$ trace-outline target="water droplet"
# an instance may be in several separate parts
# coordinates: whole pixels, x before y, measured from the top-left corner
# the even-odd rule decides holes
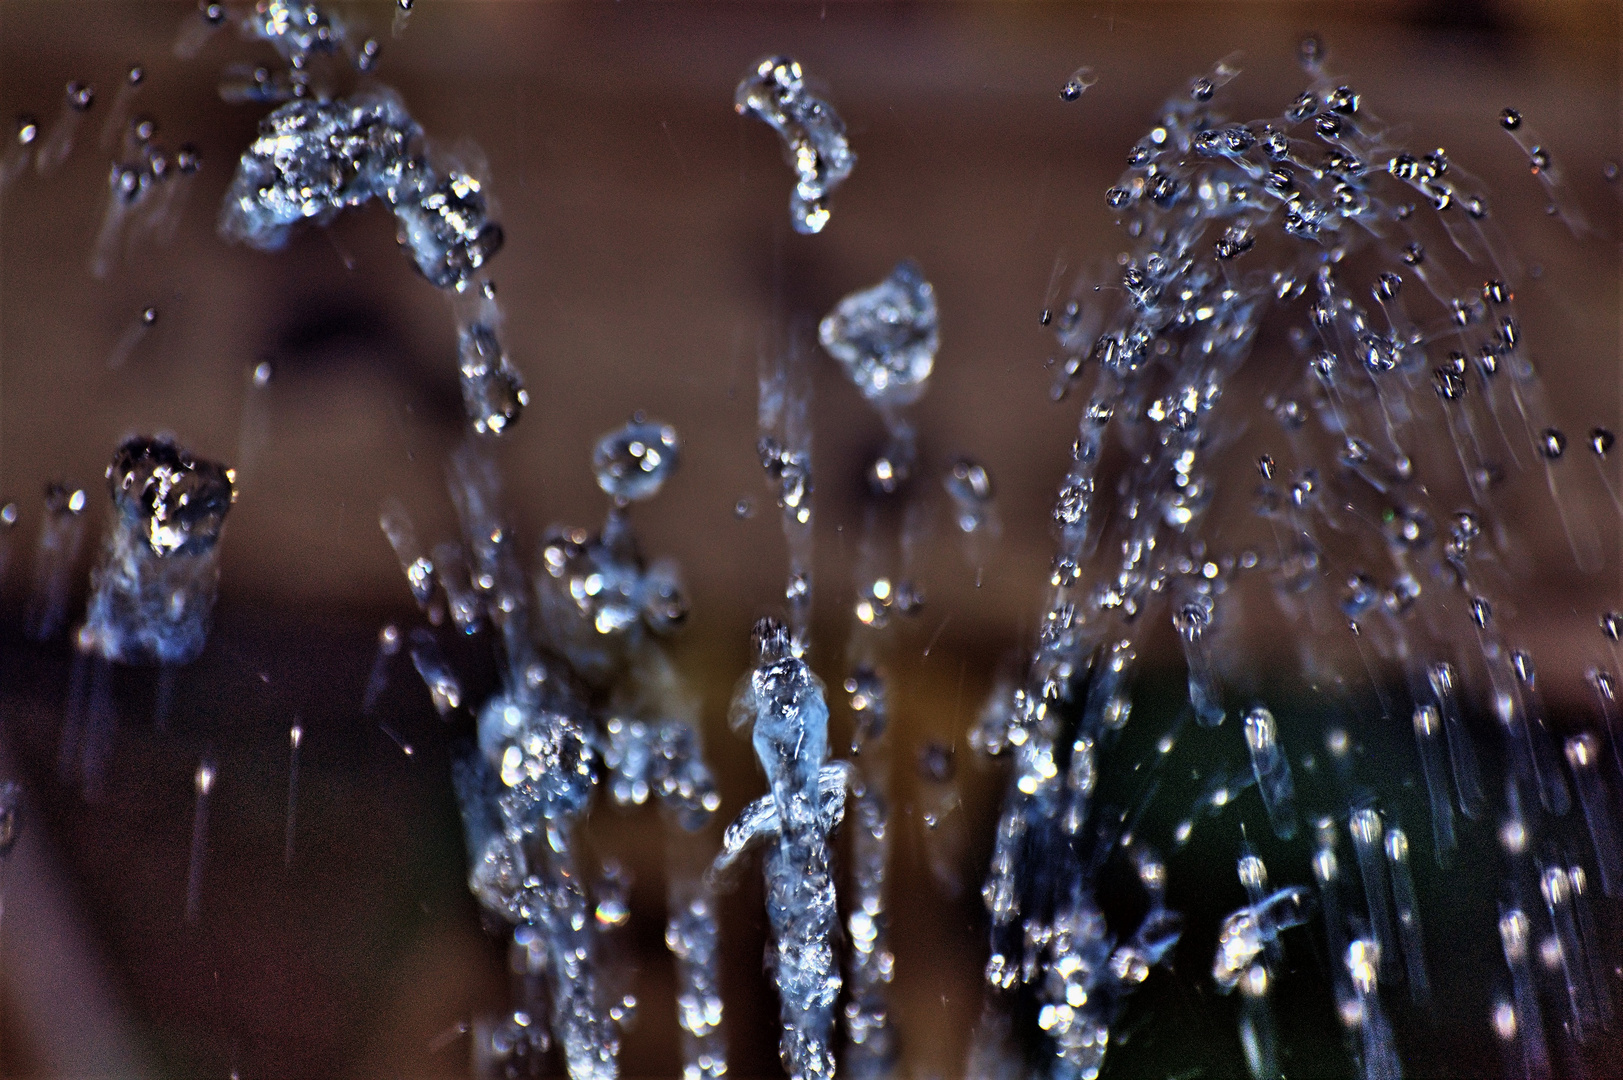
[[[223,23],[226,14],[223,3],[202,1],[199,5],[199,11],[203,19],[211,26],[217,26]]]
[[[1609,452],[1615,443],[1616,439],[1615,433],[1608,428],[1596,426],[1589,433],[1589,440],[1591,448],[1598,457],[1604,458]]]
[[[1423,246],[1418,242],[1412,242],[1402,250],[1401,257],[1403,262],[1407,265],[1418,265],[1424,261],[1425,254]]]
[[[1325,98],[1325,104],[1331,111],[1345,115],[1353,115],[1357,113],[1361,102],[1361,96],[1350,86],[1342,85],[1329,92]]]
[[[734,508],[734,513],[737,518],[741,519],[747,519],[753,516],[753,501],[747,497],[743,497],[736,501]]]
[[[951,748],[941,741],[932,739],[925,742],[918,752],[918,770],[920,778],[937,783],[949,783],[954,777],[955,763]]]
[[[1516,109],[1507,107],[1500,113],[1500,123],[1507,131],[1515,131],[1522,125],[1522,118],[1520,112]]]
[[[1560,459],[1564,454],[1567,444],[1567,438],[1564,433],[1553,427],[1544,429],[1541,434],[1538,445],[1539,450],[1543,457],[1552,461]]]
[[[272,364],[268,361],[262,361],[254,367],[252,374],[252,383],[255,388],[262,389],[269,384],[273,376]]]
[[[140,320],[143,325],[147,326],[151,326],[155,324],[158,318],[158,310],[156,306],[149,305],[143,308],[140,313]]]
[[[1469,604],[1472,621],[1480,628],[1485,628],[1492,617],[1492,606],[1485,598],[1479,596],[1470,598]]]
[[[1451,368],[1438,367],[1434,371],[1434,387],[1439,397],[1448,401],[1456,400],[1465,393],[1465,382],[1459,372]]]
[[[797,172],[798,181],[790,195],[791,224],[799,234],[820,233],[830,218],[828,201],[836,187],[850,175],[857,156],[851,151],[843,122],[829,103],[811,94],[805,85],[802,66],[786,55],[765,58],[739,84],[734,95],[735,110],[741,115],[754,115],[774,128],[781,138],[788,159]]]
[[[1052,317],[1052,311],[1048,308],[1044,308],[1040,315],[1040,325],[1045,326],[1051,325]]]
[[[1085,91],[1097,82],[1097,76],[1092,68],[1088,66],[1082,66],[1075,71],[1060,91],[1060,97],[1067,102],[1077,101]]]
[[[1320,37],[1316,34],[1308,34],[1299,41],[1297,53],[1299,62],[1307,71],[1315,71],[1321,66],[1325,58],[1326,51]]]
[[[19,114],[15,120],[15,137],[18,144],[24,146],[32,145],[37,139],[39,134],[39,125],[36,117],[28,114]]]
[[[819,337],[824,349],[837,360],[866,399],[876,404],[903,405],[915,402],[925,390],[940,343],[935,292],[916,263],[905,259],[877,286],[847,295],[820,324]]]
[[[67,84],[66,97],[69,105],[76,111],[84,112],[90,109],[94,102],[95,94],[94,88],[88,84],[75,81]]]
[[[961,458],[953,464],[944,479],[943,484],[958,511],[960,528],[965,532],[974,532],[982,522],[986,505],[992,499],[993,487],[990,475],[983,465],[971,458]]]
[[[1274,478],[1276,470],[1276,464],[1274,458],[1270,455],[1265,453],[1258,458],[1257,465],[1259,471],[1263,478],[1270,480]]]
[[[679,448],[675,429],[669,425],[635,421],[600,438],[593,453],[593,467],[599,487],[613,498],[635,501],[654,496],[676,468],[679,460]]]
[[[1602,614],[1599,618],[1599,624],[1604,634],[1610,641],[1617,642],[1623,635],[1623,612],[1609,611]]]
[[[459,353],[462,396],[466,413],[478,434],[501,435],[516,422],[529,399],[520,374],[511,364],[493,329],[483,322],[461,328],[459,335]]]
[[[1529,169],[1534,176],[1549,170],[1551,164],[1551,158],[1547,150],[1538,144],[1529,149]]]

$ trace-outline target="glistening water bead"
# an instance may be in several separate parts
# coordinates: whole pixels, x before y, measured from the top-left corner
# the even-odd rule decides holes
[[[634,421],[622,428],[605,435],[598,441],[593,454],[593,468],[598,487],[616,500],[639,501],[654,496],[678,466],[679,448],[675,429],[669,425]]]
[[[802,66],[790,57],[774,56],[761,60],[738,85],[733,102],[738,115],[753,115],[773,127],[782,140],[785,159],[795,169],[797,181],[790,198],[791,224],[797,233],[816,234],[826,226],[831,216],[829,201],[834,190],[850,175],[856,160],[846,137],[844,123],[829,103],[813,95],[806,86]]]
[[[181,664],[196,658],[206,642],[218,581],[217,544],[227,514],[235,499],[234,475],[224,466],[196,458],[166,438],[137,437],[123,443],[105,473],[115,512],[107,530],[101,559],[94,573],[85,630],[103,658],[128,663]]]
[[[917,264],[904,259],[881,284],[845,297],[819,325],[819,338],[825,350],[837,360],[865,398],[876,405],[896,406],[914,403],[926,388],[940,344],[938,317],[934,291]]]

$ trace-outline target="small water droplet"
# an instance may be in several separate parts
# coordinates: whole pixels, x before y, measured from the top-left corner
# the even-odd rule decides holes
[[[1276,464],[1274,458],[1270,455],[1265,453],[1258,458],[1257,465],[1260,473],[1264,479],[1270,480],[1274,478],[1276,470]]]
[[[602,437],[594,450],[593,465],[598,485],[604,492],[617,499],[640,500],[655,495],[677,466],[679,455],[676,431],[669,425],[635,421]]]
[[[1306,35],[1299,41],[1297,53],[1299,61],[1305,70],[1316,71],[1322,64],[1325,58],[1325,49],[1320,37],[1315,33]]]
[[[1507,107],[1500,113],[1500,123],[1507,131],[1515,131],[1521,126],[1522,120],[1520,112],[1516,109]]]
[[[1602,614],[1599,618],[1599,624],[1604,634],[1610,641],[1617,642],[1623,634],[1623,612],[1609,611]]]
[[[1062,88],[1060,94],[1063,101],[1070,102],[1075,101],[1080,98],[1085,91],[1097,82],[1097,76],[1092,68],[1084,65],[1076,70]]]
[[[1480,628],[1485,628],[1492,617],[1492,606],[1485,598],[1479,596],[1470,598],[1470,614],[1473,622]]]
[[[941,741],[932,739],[926,741],[918,752],[918,770],[921,778],[937,783],[947,783],[952,780],[955,770],[955,763],[951,748]]]
[[[737,499],[734,508],[734,515],[741,520],[749,518],[753,516],[753,501],[747,497]]]
[[[149,327],[155,324],[158,318],[158,310],[156,306],[148,305],[141,310],[140,315],[140,320],[142,324]]]
[[[1538,446],[1540,453],[1548,460],[1554,461],[1560,459],[1564,454],[1567,444],[1567,436],[1557,428],[1551,427],[1545,429],[1541,434]]]
[[[1604,458],[1609,452],[1615,443],[1616,437],[1614,432],[1607,428],[1598,426],[1591,429],[1589,436],[1590,445],[1594,453],[1599,457]]]
[[[94,88],[88,84],[75,81],[67,84],[66,95],[69,104],[75,111],[84,112],[90,109],[94,103],[95,95]]]
[[[255,366],[252,375],[252,383],[255,388],[263,389],[269,384],[273,376],[273,369],[270,361],[262,361]]]

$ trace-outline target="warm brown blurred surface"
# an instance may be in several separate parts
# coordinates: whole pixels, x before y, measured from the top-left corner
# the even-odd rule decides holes
[[[1101,197],[1164,98],[1224,54],[1244,53],[1226,105],[1240,119],[1276,114],[1301,87],[1293,50],[1303,31],[1321,31],[1336,70],[1417,150],[1439,145],[1484,181],[1504,228],[1542,275],[1517,295],[1554,412],[1575,435],[1597,422],[1619,427],[1618,200],[1601,163],[1619,156],[1619,7],[1603,4],[586,5],[420,1],[402,38],[389,38],[390,4],[355,5],[384,43],[378,79],[394,87],[438,144],[475,143],[485,155],[508,241],[492,268],[534,404],[500,448],[515,527],[528,547],[551,522],[594,525],[604,511],[588,465],[592,441],[638,408],[676,424],[683,438],[683,470],[634,520],[646,550],[681,562],[695,610],[676,652],[705,697],[708,746],[732,815],[761,785],[746,748],[721,722],[752,618],[773,606],[783,574],[783,543],[754,461],[756,357],[794,332],[804,342],[836,299],[913,256],[936,285],[944,345],[930,390],[915,411],[927,463],[971,452],[995,475],[1005,530],[978,588],[940,509],[917,568],[929,607],[898,631],[896,676],[898,1019],[915,1075],[956,1075],[974,1015],[983,945],[974,888],[994,786],[960,755],[969,843],[962,898],[946,897],[925,869],[911,796],[912,754],[927,735],[958,743],[1003,653],[1028,643],[1052,549],[1046,518],[1079,406],[1049,402],[1051,338],[1036,317],[1075,271],[1106,265],[1123,242]],[[392,723],[420,749],[411,760],[355,710],[380,622],[412,619],[399,570],[375,525],[379,499],[398,494],[430,539],[452,534],[441,463],[462,432],[449,306],[398,253],[386,213],[372,206],[269,255],[226,246],[212,230],[221,191],[263,108],[222,105],[213,90],[223,63],[270,53],[222,34],[191,63],[172,56],[175,31],[191,4],[0,1],[0,111],[54,118],[65,80],[91,80],[102,94],[62,172],[16,183],[0,207],[0,490],[23,508],[1,594],[8,625],[21,608],[44,482],[60,478],[91,489],[92,537],[106,512],[100,471],[123,433],[170,428],[200,454],[243,465],[242,495],[226,534],[220,628],[206,658],[181,674],[170,729],[152,731],[149,677],[120,672],[121,729],[108,789],[94,806],[53,776],[67,647],[33,648],[7,629],[0,701],[16,767],[36,791],[28,841],[56,865],[106,966],[105,997],[155,1071],[175,1075],[438,1075],[462,1070],[467,1044],[440,1034],[504,1000],[500,953],[466,897],[442,734],[406,665],[396,664]],[[206,161],[174,244],[134,251],[104,283],[87,271],[107,188],[98,132],[123,66],[139,59],[149,74],[140,102],[169,144],[196,141]],[[732,114],[731,87],[766,52],[791,52],[830,89],[860,160],[822,237],[793,236],[785,210],[791,178],[770,131]],[[1595,611],[1619,598],[1617,516],[1597,501],[1608,557],[1600,577],[1578,575],[1538,485],[1525,483],[1508,516],[1524,529],[1515,595],[1501,613],[1559,688],[1596,657]],[[817,654],[841,657],[865,459],[883,440],[881,424],[824,359],[815,370],[820,589]],[[595,817],[596,842],[634,867],[644,1015],[625,1052],[631,1075],[675,1071],[669,966],[661,945],[660,842],[650,817]],[[770,991],[759,975],[760,886],[728,900],[728,1020],[738,1077],[775,1069]],[[1544,197],[1494,117],[1512,103],[1538,126],[1598,234],[1578,241],[1542,212]],[[205,747],[222,759],[201,926],[182,926],[192,770]],[[72,1060],[20,1002],[31,989],[8,984],[2,1067],[25,1072]],[[310,730],[299,855],[289,873],[280,864],[288,721],[296,712]],[[263,445],[243,462],[247,372],[270,361]],[[118,371],[105,362],[146,303],[159,306],[159,323]],[[1055,91],[1082,62],[1100,77],[1079,103],[1063,104]],[[1280,622],[1255,610],[1243,633],[1267,656]],[[1570,462],[1580,499],[1605,500],[1588,459]],[[1258,395],[1282,378],[1263,351],[1245,381]],[[8,902],[0,967],[30,922]],[[1231,469],[1248,488],[1255,448],[1241,439]],[[1243,497],[1211,527],[1243,529]]]

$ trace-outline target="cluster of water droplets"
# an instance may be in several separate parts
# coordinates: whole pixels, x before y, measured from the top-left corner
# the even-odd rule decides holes
[[[1132,813],[1108,817],[1089,801],[1099,761],[1116,738],[1150,616],[1169,617],[1186,658],[1188,717],[1207,729],[1221,726],[1233,703],[1223,638],[1231,593],[1249,577],[1267,581],[1283,617],[1326,634],[1341,626],[1372,681],[1384,721],[1400,714],[1376,666],[1387,665],[1407,684],[1439,861],[1458,845],[1454,805],[1469,819],[1488,813],[1459,663],[1468,663],[1502,735],[1508,767],[1505,895],[1517,906],[1550,872],[1538,847],[1571,852],[1569,785],[1537,692],[1532,656],[1504,643],[1489,595],[1505,536],[1491,525],[1517,472],[1543,477],[1580,570],[1598,569],[1601,551],[1591,510],[1562,489],[1567,438],[1550,420],[1521,329],[1512,283],[1522,273],[1475,180],[1439,149],[1417,156],[1397,147],[1356,90],[1327,77],[1316,38],[1301,53],[1312,83],[1279,117],[1235,124],[1213,105],[1218,90],[1239,73],[1228,60],[1191,83],[1128,154],[1126,174],[1104,196],[1130,238],[1112,290],[1083,279],[1057,323],[1056,399],[1087,386],[1079,433],[1053,511],[1059,545],[1037,648],[1024,682],[996,692],[971,744],[1014,759],[984,898],[992,918],[991,1002],[977,1057],[991,1062],[1008,1024],[991,1022],[1020,999],[1035,1000],[1041,1041],[1055,1075],[1096,1076],[1112,1024],[1134,980],[1111,975],[1103,959],[1124,940],[1176,940],[1177,919],[1152,902],[1137,931],[1115,932],[1099,912],[1100,875],[1111,859],[1151,860],[1134,826],[1157,788],[1152,779]],[[1268,992],[1281,931],[1308,921],[1315,895],[1321,900],[1339,1011],[1364,1076],[1400,1075],[1386,989],[1406,983],[1417,1005],[1431,995],[1407,833],[1359,789],[1365,795],[1315,810],[1315,886],[1266,891],[1261,860],[1249,853],[1239,867],[1252,902],[1223,923],[1212,977],[1220,989],[1242,988],[1241,1043],[1254,1076],[1279,1074]],[[1276,427],[1256,434],[1261,485],[1246,493],[1275,543],[1219,551],[1203,524],[1221,495],[1209,466],[1240,429],[1221,408],[1266,323],[1283,323],[1301,374],[1264,399]],[[1171,839],[1186,844],[1198,815],[1216,814],[1254,783],[1278,841],[1297,837],[1300,799],[1276,714],[1249,689],[1241,727],[1250,775],[1210,768],[1206,790]],[[1605,729],[1565,743],[1598,866],[1616,871],[1616,805],[1598,778],[1601,739],[1614,742],[1611,679],[1596,671]],[[1552,970],[1571,1003],[1563,1031],[1587,1046],[1608,993],[1585,974],[1602,942],[1562,928],[1577,915],[1549,903]],[[1525,947],[1527,914],[1516,906],[1505,951],[1518,992],[1493,1023],[1528,1054],[1529,1076],[1549,1071]],[[1305,680],[1346,687],[1331,649],[1307,632],[1293,642]],[[1334,847],[1338,821],[1347,824],[1363,890],[1349,908]],[[1348,731],[1329,725],[1323,745],[1347,780]],[[1547,149],[1527,145],[1532,172],[1559,192]],[[1147,771],[1152,778],[1182,737],[1180,720],[1162,738]],[[1512,109],[1501,120],[1520,143],[1535,138]],[[1614,439],[1598,427],[1589,442],[1602,459]],[[1060,95],[1075,101],[1087,84],[1078,77]],[[1426,247],[1439,232],[1449,250]]]
[[[1394,987],[1424,1007],[1432,990],[1406,828],[1364,788],[1332,805],[1309,805],[1286,749],[1292,715],[1224,671],[1226,610],[1241,580],[1260,578],[1294,624],[1347,630],[1360,654],[1400,671],[1411,701],[1381,700],[1382,721],[1410,716],[1439,861],[1460,846],[1461,818],[1497,818],[1506,874],[1497,929],[1511,989],[1486,1018],[1528,1076],[1551,1071],[1543,1009],[1555,1002],[1562,1037],[1587,1046],[1612,1022],[1611,980],[1590,897],[1623,893],[1617,797],[1623,766],[1615,673],[1589,672],[1601,724],[1558,741],[1547,719],[1532,655],[1507,643],[1494,619],[1496,512],[1518,471],[1542,473],[1580,568],[1598,564],[1596,525],[1562,488],[1570,440],[1548,417],[1515,309],[1516,262],[1476,182],[1438,149],[1417,156],[1397,148],[1355,90],[1328,78],[1315,40],[1302,53],[1314,83],[1278,117],[1237,125],[1212,104],[1237,69],[1223,62],[1169,103],[1105,196],[1131,240],[1110,293],[1078,289],[1058,319],[1057,399],[1088,387],[1078,434],[1052,513],[1059,544],[1030,668],[998,685],[968,742],[1011,766],[982,895],[989,917],[988,1001],[968,1066],[978,1075],[1010,1070],[1029,1046],[1051,1077],[1097,1077],[1132,993],[1172,959],[1186,921],[1168,902],[1168,864],[1138,826],[1179,741],[1229,738],[1249,767],[1211,766],[1201,798],[1167,839],[1174,848],[1254,784],[1275,840],[1309,845],[1313,884],[1275,887],[1249,843],[1236,866],[1248,901],[1217,925],[1212,984],[1239,995],[1239,1040],[1254,1077],[1281,1072],[1271,997],[1287,944],[1320,916],[1336,1009],[1364,1076],[1398,1076]],[[684,1078],[726,1076],[715,893],[751,849],[762,847],[783,1062],[793,1078],[833,1077],[844,1015],[843,1072],[885,1077],[897,1061],[887,903],[891,614],[916,615],[925,602],[909,568],[927,493],[908,488],[920,456],[906,410],[925,392],[941,344],[934,289],[911,260],[876,286],[846,296],[820,324],[818,341],[885,424],[888,442],[866,473],[875,500],[900,496],[907,520],[893,552],[870,515],[857,565],[844,692],[855,723],[850,762],[830,759],[827,696],[807,657],[813,566],[809,357],[795,344],[761,362],[758,454],[787,536],[787,621],[761,619],[730,719],[749,734],[769,791],[739,811],[712,862],[701,835],[722,805],[699,740],[698,710],[664,644],[689,613],[675,566],[644,560],[632,527],[632,506],[658,495],[681,461],[675,429],[639,416],[597,442],[591,465],[611,505],[602,529],[551,528],[527,571],[518,557],[495,464],[477,442],[456,451],[448,474],[462,535],[425,546],[399,500],[385,501],[379,523],[428,626],[383,627],[361,712],[374,714],[394,659],[404,650],[447,723],[483,697],[453,765],[474,897],[511,936],[516,1006],[475,1033],[481,1068],[522,1076],[556,1045],[572,1078],[616,1077],[620,1034],[635,1013],[613,937],[630,919],[627,875],[609,865],[593,881],[580,830],[600,792],[621,812],[654,806],[667,826],[671,882],[665,940],[676,962]],[[476,170],[433,165],[399,96],[378,86],[337,97],[311,75],[313,60],[342,54],[368,72],[378,47],[316,4],[264,0],[243,14],[205,3],[200,21],[271,45],[288,67],[228,70],[226,99],[277,104],[242,157],[219,219],[223,236],[265,250],[376,197],[390,207],[413,265],[456,304],[463,400],[475,434],[502,434],[528,400],[500,339],[494,284],[477,276],[503,241]],[[114,508],[80,632],[69,718],[88,785],[107,753],[106,662],[187,663],[203,649],[218,576],[215,545],[236,492],[234,474],[161,437],[126,441],[107,472]],[[1274,549],[1217,550],[1204,526],[1220,493],[1210,463],[1235,434],[1221,410],[1267,319],[1284,321],[1298,375],[1264,402],[1274,427],[1259,439],[1254,510],[1278,539]],[[739,85],[735,107],[774,126],[798,175],[790,211],[797,232],[818,233],[854,160],[839,120],[791,59],[770,57]],[[132,67],[106,127],[121,149],[95,267],[102,273],[137,229],[170,227],[197,153],[158,146],[155,121],[129,112],[143,75]],[[1101,777],[1123,742],[1151,619],[1169,620],[1186,662],[1188,711],[1158,740],[1140,804],[1123,814],[1099,799]],[[28,630],[40,639],[59,633],[84,528],[85,492],[57,484],[46,493]],[[24,117],[0,165],[0,193],[27,168],[59,168],[95,92],[75,82],[51,131]],[[941,488],[977,567],[1000,528],[990,473],[967,456],[940,470]],[[1500,116],[1568,226],[1583,230],[1547,147],[1515,109]],[[1502,806],[1486,791],[1471,723],[1475,688],[1498,725],[1509,772]],[[951,749],[931,741],[918,758],[929,829],[956,810]],[[440,634],[492,641],[500,685],[470,694]],[[213,759],[198,763],[188,917],[196,915]],[[852,862],[843,963],[831,835],[849,817]],[[1105,911],[1104,873],[1125,866],[1136,902],[1130,924]],[[0,784],[0,860],[15,840],[21,792]],[[1348,775],[1349,731],[1334,719],[1323,734],[1330,767]],[[1297,652],[1308,679],[1337,674],[1304,633]],[[290,729],[289,858],[301,727]],[[1440,416],[1454,462],[1424,453]],[[1616,654],[1623,614],[1601,612],[1600,628]],[[1060,91],[1075,102],[1096,80],[1084,67]],[[1586,445],[1603,462],[1616,438],[1596,425]],[[0,568],[18,510],[0,508]],[[1594,858],[1572,840],[1576,801]],[[1337,854],[1345,827],[1357,883]],[[1475,652],[1443,645],[1462,628]],[[1438,230],[1454,251],[1427,251]]]

